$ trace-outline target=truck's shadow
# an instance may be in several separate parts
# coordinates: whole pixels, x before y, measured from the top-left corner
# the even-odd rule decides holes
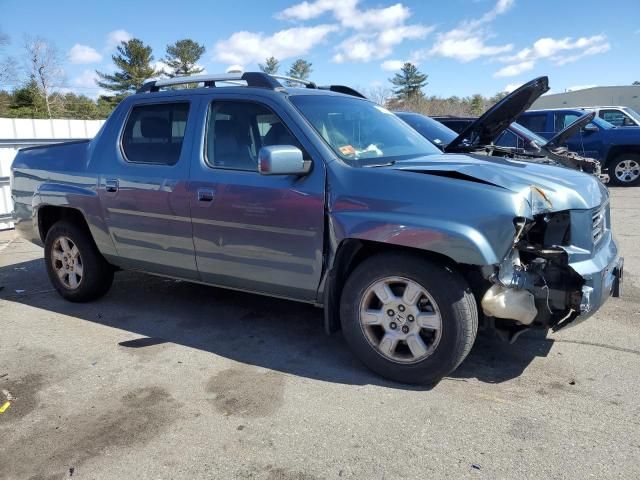
[[[325,336],[321,310],[303,304],[172,280],[131,272],[118,273],[111,291],[102,299],[88,304],[73,304],[62,299],[51,287],[46,276],[42,259],[0,267],[0,298],[132,332],[144,337],[136,340],[124,340],[119,344],[123,349],[144,348],[161,343],[169,342],[199,349],[238,361],[309,378],[348,384],[377,384],[395,388],[412,388],[384,380],[368,371],[350,352],[341,335]],[[543,338],[544,334],[524,334],[529,337],[511,346],[492,335],[480,334],[471,353],[451,378],[458,379],[476,378],[482,382],[499,383],[519,376],[535,357],[547,355],[554,341]]]

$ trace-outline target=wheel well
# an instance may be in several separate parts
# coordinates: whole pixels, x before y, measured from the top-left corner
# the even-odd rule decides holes
[[[629,153],[637,155],[640,155],[640,145],[636,146],[630,146],[627,145],[623,146],[612,146],[609,151],[607,157],[605,164],[607,168],[614,159],[622,154]]]
[[[45,205],[40,207],[38,210],[38,226],[40,238],[44,245],[47,234],[51,227],[57,222],[61,220],[66,220],[71,222],[78,226],[84,228],[88,231],[88,225],[82,213],[78,210],[74,208]]]
[[[340,330],[340,319],[339,314],[340,296],[345,283],[350,274],[360,263],[376,254],[386,252],[405,252],[411,255],[432,260],[443,265],[456,269],[471,283],[471,276],[475,277],[479,270],[476,266],[460,264],[449,257],[441,254],[416,248],[391,245],[387,243],[355,239],[346,239],[338,247],[331,271],[329,273],[325,287],[324,300],[325,329],[329,334]]]

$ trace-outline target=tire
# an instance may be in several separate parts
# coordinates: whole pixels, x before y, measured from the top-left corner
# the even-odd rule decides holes
[[[635,186],[640,184],[640,155],[634,154],[621,154],[608,164],[608,172],[611,184],[618,186]]]
[[[72,302],[87,302],[98,298],[107,293],[113,281],[114,269],[99,252],[91,236],[87,230],[72,223],[64,220],[56,223],[49,229],[45,241],[45,261],[48,274],[51,282],[61,296]]]
[[[389,253],[375,255],[362,262],[350,275],[342,292],[340,310],[342,329],[347,342],[357,357],[369,368],[383,377],[399,382],[415,384],[434,384],[456,369],[468,354],[475,340],[478,324],[478,316],[476,302],[465,280],[457,271],[433,261],[409,254]],[[390,293],[394,294],[383,302],[381,297]]]

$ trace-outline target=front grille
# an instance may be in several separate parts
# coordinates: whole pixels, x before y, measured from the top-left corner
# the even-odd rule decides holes
[[[592,217],[592,233],[593,241],[594,245],[598,245],[604,236],[607,226],[607,207],[608,206],[604,205],[597,210],[596,210]]]

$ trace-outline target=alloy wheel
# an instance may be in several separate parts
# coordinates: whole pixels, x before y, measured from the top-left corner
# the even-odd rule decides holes
[[[615,168],[614,173],[616,177],[620,182],[625,183],[630,183],[636,181],[640,176],[640,164],[635,160],[630,159],[626,159],[621,161],[617,163]]]
[[[419,362],[433,353],[437,347],[442,331],[442,318],[436,302],[424,287],[412,280],[401,277],[386,277],[371,284],[365,291],[361,299],[359,311],[360,324],[369,343],[384,357],[395,362],[407,364]]]
[[[67,288],[73,290],[77,289],[80,285],[83,279],[83,262],[78,248],[72,240],[66,236],[60,236],[53,242],[51,259],[54,270],[61,282]]]

